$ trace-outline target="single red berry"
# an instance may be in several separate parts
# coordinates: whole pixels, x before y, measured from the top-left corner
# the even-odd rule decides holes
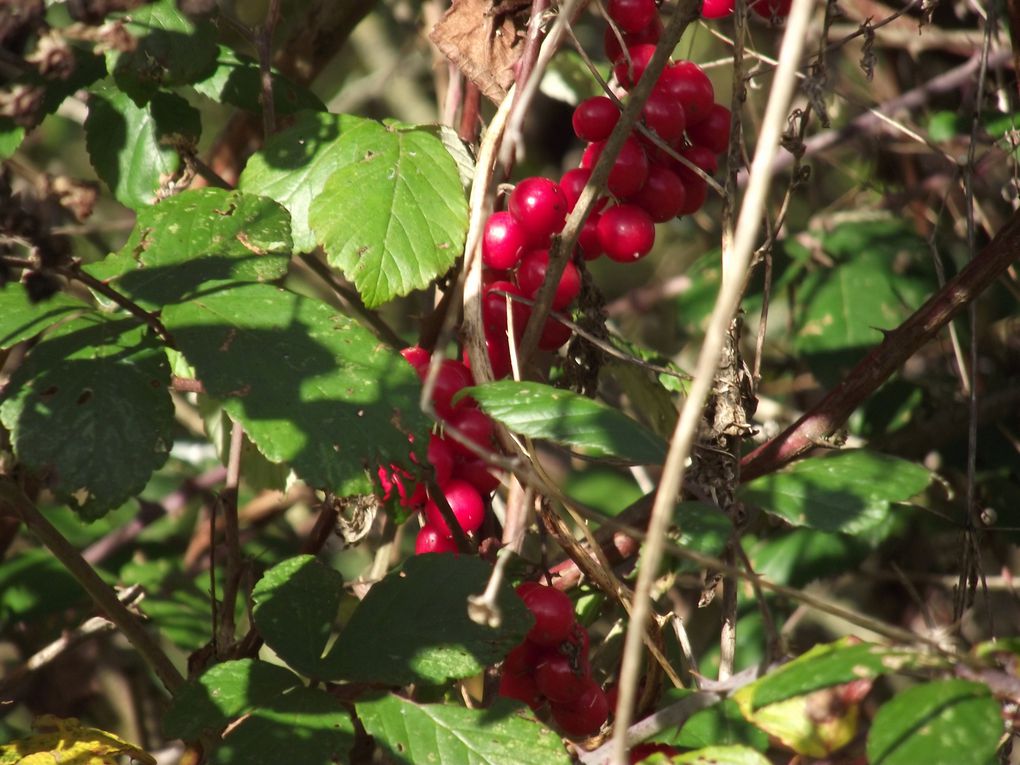
[[[463,388],[473,385],[474,381],[470,371],[464,364],[455,360],[447,359],[442,362],[438,372],[432,394],[432,402],[436,412],[444,418],[450,417],[456,408],[470,404],[472,400],[468,398],[461,399],[455,407],[451,402],[452,397]]]
[[[459,456],[455,458],[454,471],[454,480],[462,480],[472,485],[480,495],[488,495],[500,485],[500,479],[492,473],[492,468],[482,459],[478,457],[467,457]]]
[[[749,5],[752,11],[760,17],[770,21],[774,18],[784,18],[788,17],[792,6],[792,0],[756,0]]]
[[[501,672],[500,683],[498,694],[503,697],[521,701],[533,709],[537,709],[543,703],[543,699],[537,688],[533,672],[533,664],[519,670],[514,666],[507,666],[512,664],[516,665],[517,661],[512,659],[515,653],[522,651],[523,646],[518,646],[508,655]]]
[[[410,346],[401,350],[400,353],[405,360],[414,368],[420,378],[424,379],[431,359],[431,354],[424,349],[418,346]]]
[[[699,145],[694,145],[679,153],[687,162],[701,170],[706,176],[712,176],[717,170],[717,161],[716,156],[711,150]],[[700,174],[683,162],[675,161],[671,166],[685,186],[690,197],[693,188],[695,199],[697,199],[700,186],[704,186],[707,194],[707,182]],[[688,209],[694,200],[685,200],[684,209]]]
[[[639,31],[631,33],[620,31],[624,42],[622,47],[619,38],[611,26],[607,26],[604,35],[604,44],[607,60],[615,62],[622,54],[624,47],[629,47],[640,44],[655,44],[659,42],[664,27],[658,14],[656,14],[651,23]]]
[[[637,194],[627,201],[639,206],[646,211],[653,221],[658,223],[667,221],[678,216],[685,203],[686,189],[679,176],[671,170],[660,165],[652,165],[649,170],[649,175],[645,185]]]
[[[702,7],[702,17],[706,19],[717,19],[727,17],[733,13],[735,5],[734,0],[704,0]]]
[[[594,166],[598,159],[604,146],[604,141],[589,144],[584,151],[579,166],[582,169],[591,170]]]
[[[618,262],[633,262],[648,254],[654,245],[655,229],[652,219],[642,208],[631,204],[621,204],[604,211],[598,223],[599,240],[608,258]]]
[[[453,540],[446,537],[436,528],[427,524],[422,526],[417,535],[415,543],[415,554],[418,555],[432,553],[455,553],[459,550]]]
[[[585,674],[590,674],[589,656],[590,644],[590,637],[586,628],[582,625],[575,622],[567,641],[559,646],[559,651],[570,659],[572,666],[578,668]]]
[[[683,136],[686,126],[686,117],[683,107],[679,101],[665,93],[658,91],[652,93],[643,108],[642,114],[646,125],[652,130],[664,141],[670,144],[678,142]]]
[[[496,281],[486,286],[482,305],[483,321],[485,328],[500,338],[507,338],[507,305],[509,305],[515,336],[519,339],[524,330],[530,312],[525,304],[516,301],[504,294],[498,294],[503,292],[522,297],[531,297],[524,289],[508,281]]]
[[[640,140],[634,136],[630,136],[624,142],[610,171],[607,183],[608,190],[618,198],[625,198],[634,194],[643,186],[647,177],[649,162]],[[604,142],[589,145],[582,162],[590,159],[592,167],[597,162],[605,146]]]
[[[601,217],[600,212],[591,212],[582,227],[578,237],[578,248],[583,256],[587,260],[593,260],[599,257],[603,253],[598,233],[598,223]]]
[[[558,727],[570,736],[581,737],[594,735],[608,719],[609,711],[608,701],[600,686],[589,678],[586,686],[577,699],[569,704],[550,704],[552,715]]]
[[[494,379],[500,379],[507,376],[511,370],[506,332],[495,332],[486,326],[485,331],[485,345]],[[470,370],[471,366],[466,346],[462,355],[462,361]]]
[[[431,433],[427,453],[427,459],[434,469],[436,483],[443,486],[451,479],[453,470],[454,460],[452,445],[443,438]]]
[[[569,704],[575,702],[587,688],[589,681],[588,675],[579,668],[572,666],[568,657],[558,654],[551,654],[542,660],[535,669],[535,678],[537,687],[540,693],[554,703],[561,704]]]
[[[464,408],[454,413],[446,422],[455,428],[465,437],[473,443],[487,451],[491,451],[493,447],[494,424],[492,420],[478,409],[470,408]],[[450,448],[457,454],[475,456],[475,453],[466,446],[448,435],[447,437]]]
[[[684,204],[679,213],[681,215],[689,215],[701,209],[707,199],[708,193],[708,186],[706,181],[698,176],[684,181],[685,193],[685,199]]]
[[[530,298],[534,298],[544,281],[548,270],[549,254],[547,250],[533,250],[526,254],[516,275],[517,283],[523,293]],[[579,295],[581,285],[580,274],[572,262],[568,261],[566,265],[553,297],[552,306],[553,310],[561,310],[565,308]]]
[[[607,139],[618,121],[620,116],[620,110],[612,100],[605,96],[595,96],[582,101],[575,107],[572,118],[572,123],[575,133],[580,139],[590,142],[601,141]]]
[[[572,337],[572,332],[571,328],[551,317],[547,318],[538,342],[538,347],[543,350],[553,351],[563,346]]]
[[[575,621],[572,602],[564,593],[554,588],[540,585],[536,587],[533,582],[517,587],[517,592],[535,618],[535,623],[527,635],[527,640],[539,646],[556,646],[568,638]]]
[[[693,62],[684,60],[667,65],[655,87],[656,90],[680,102],[685,112],[687,127],[695,125],[707,118],[715,103],[714,89],[711,81],[701,68]]]
[[[482,259],[485,266],[496,269],[511,269],[516,267],[525,249],[526,239],[523,227],[509,212],[494,212],[489,218],[484,228],[482,242]]]
[[[654,0],[609,0],[607,10],[610,17],[622,31],[633,33],[637,32],[649,26],[658,14],[657,8]]]
[[[471,484],[461,480],[453,479],[440,489],[464,533],[475,533],[484,522],[484,503],[479,493]],[[425,505],[424,512],[427,524],[435,528],[444,536],[452,537],[452,533],[434,499],[430,497]]]
[[[688,136],[693,144],[706,148],[716,154],[721,154],[727,151],[730,137],[731,113],[729,109],[719,104],[715,104],[703,121],[690,127],[687,132]]]
[[[562,191],[554,181],[540,177],[530,177],[517,184],[510,196],[508,204],[509,213],[522,225],[529,246],[539,248],[547,246],[552,235],[559,232],[563,227],[568,210],[567,201]]]
[[[622,87],[629,90],[640,80],[656,49],[656,45],[649,43],[641,43],[628,46],[629,62],[623,54],[614,61],[613,73]]]
[[[630,765],[635,765],[645,760],[654,754],[659,753],[672,757],[673,755],[680,754],[680,750],[667,744],[650,742],[636,745],[630,749],[629,760]]]
[[[591,168],[578,167],[566,172],[560,180],[560,185],[567,199],[569,210],[573,210],[581,194],[591,175]],[[592,209],[597,211],[602,209],[608,202],[608,198],[600,196],[595,202]]]

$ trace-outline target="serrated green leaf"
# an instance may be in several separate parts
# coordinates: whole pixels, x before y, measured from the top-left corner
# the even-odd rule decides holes
[[[300,685],[300,679],[285,668],[252,659],[243,659],[215,665],[177,691],[171,706],[163,718],[163,729],[167,737],[194,740],[207,731],[218,730],[237,717],[272,701],[286,691]]]
[[[763,539],[753,538],[744,541],[754,570],[760,575],[778,583],[800,588],[820,578],[839,575],[856,569],[857,565],[871,552],[871,546],[861,539],[841,534],[822,532],[806,528],[796,528],[775,537]]]
[[[333,765],[338,762],[350,762],[348,753],[354,743],[354,728],[348,712],[336,699],[317,689],[299,687],[257,708],[224,738],[212,755],[211,762],[233,765],[278,765],[285,762],[299,763],[303,765]]]
[[[696,501],[688,501],[677,504],[674,514],[674,523],[678,530],[678,537],[675,542],[683,547],[710,555],[718,555],[723,551],[733,531],[732,521],[717,508],[709,504]]]
[[[994,762],[999,740],[1004,731],[999,705],[986,685],[954,679],[919,685],[902,692],[881,707],[875,716],[866,743],[868,762],[872,765],[988,765]]]
[[[748,699],[752,710],[754,710],[820,689],[863,679],[872,679],[881,675],[922,667],[938,666],[941,662],[930,656],[908,648],[889,647],[866,643],[853,643],[847,638],[833,643],[815,646],[807,652],[740,690],[736,696]]]
[[[283,661],[303,674],[318,678],[323,653],[331,632],[343,593],[343,578],[340,573],[320,562],[310,555],[301,555],[279,563],[267,572],[253,590],[252,597],[255,604],[253,614],[256,625],[265,641]]]
[[[469,677],[501,659],[524,638],[532,622],[529,612],[507,583],[502,585],[498,601],[502,614],[501,627],[492,628],[475,623],[467,615],[467,597],[482,593],[492,572],[491,564],[475,557],[444,555],[426,555],[409,558],[400,571],[394,572],[375,585],[357,608],[324,661],[329,673],[326,678],[400,685],[416,682],[438,684],[450,679]]]
[[[249,438],[245,434],[241,448],[241,474],[247,487],[254,491],[285,491],[290,470],[287,465],[272,463],[263,456]],[[219,401],[203,394],[197,394],[196,406],[203,420],[205,434],[216,450],[220,460],[224,466],[228,464],[231,444],[232,421],[223,409]],[[194,371],[190,370],[184,377],[196,377]]]
[[[574,448],[590,456],[610,456],[638,464],[660,464],[665,456],[667,446],[661,438],[617,410],[569,391],[534,382],[497,381],[486,385],[469,388],[463,393],[475,399],[483,411],[515,432],[534,438],[545,439]]]
[[[188,361],[194,366],[208,394],[220,399],[230,415],[244,425],[245,432],[270,461],[287,463],[310,485],[331,490],[341,496],[373,492],[366,468],[391,463],[409,464],[409,435],[415,437],[415,449],[428,442],[430,422],[419,409],[420,384],[413,370],[397,353],[384,346],[358,324],[322,303],[268,285],[253,284],[216,289],[164,310],[163,319]]]
[[[73,577],[48,550],[35,548],[22,550],[5,560],[0,567],[0,624],[9,630],[12,625],[22,622],[38,624],[48,617],[89,602],[85,592]]]
[[[742,746],[711,746],[667,758],[662,755],[661,763],[672,763],[676,765],[771,765],[770,760],[756,750]],[[655,763],[655,759],[648,759],[649,764]]]
[[[289,230],[291,222],[285,209],[270,199],[244,193],[211,188],[184,191],[139,211],[135,228],[125,245],[118,253],[88,267],[89,273],[116,288],[147,308],[158,309],[168,304],[186,301],[213,281],[260,282],[278,279],[286,274],[292,248]]]
[[[231,104],[240,108],[257,113],[261,113],[261,73],[256,59],[240,55],[228,47],[220,45],[212,71],[203,79],[193,82],[192,85],[197,92],[217,102]],[[276,115],[286,115],[301,111],[325,111],[325,106],[313,93],[294,83],[275,70],[272,74],[272,84],[274,107]]]
[[[0,118],[0,160],[4,160],[12,156],[21,144],[25,136],[25,128],[14,124],[10,119],[4,118]]]
[[[710,707],[698,711],[687,720],[677,733],[672,736],[657,735],[656,740],[685,748],[696,749],[701,747],[744,746],[763,752],[768,749],[769,743],[767,735],[747,721],[741,713],[739,708],[732,699],[725,699]],[[670,694],[670,698],[678,700],[683,696],[675,693]]]
[[[797,526],[806,526],[824,531],[844,533],[865,538],[880,533],[887,520],[893,503],[906,501],[923,491],[930,481],[930,473],[920,465],[880,453],[860,449],[841,451],[800,461],[780,471],[755,479],[740,488],[740,497]]]
[[[180,85],[191,83],[205,76],[214,64],[217,50],[216,42],[217,32],[211,21],[205,20],[194,21],[180,11],[175,0],[159,0],[134,9],[123,17],[125,31],[137,40],[134,49],[126,52],[111,50],[107,53],[107,66],[120,86],[140,99],[159,86]]]
[[[178,172],[182,161],[173,145],[196,142],[200,131],[200,119],[197,111],[178,96],[163,92],[156,93],[151,100],[140,106],[108,79],[92,87],[89,99],[89,112],[85,121],[86,145],[93,166],[100,178],[107,184],[118,201],[131,208],[138,209],[153,203],[161,186]]]
[[[43,339],[13,376],[0,409],[0,420],[11,433],[15,453],[25,464],[37,470],[51,470],[57,493],[86,520],[96,519],[142,490],[154,470],[166,462],[171,444],[172,404],[168,393],[169,371],[162,349],[134,320],[108,320],[94,313],[66,322]]]
[[[20,284],[9,284],[0,288],[0,349],[5,349],[37,335],[56,323],[74,314],[92,310],[88,305],[63,293],[58,292],[48,299],[33,303],[28,297],[26,290]]]
[[[339,268],[353,282],[369,308],[424,287],[451,267],[463,250],[467,225],[467,204],[455,161],[438,138],[427,130],[380,126],[379,131],[350,131],[340,136],[340,143],[354,147],[357,159],[331,175],[309,208],[309,222],[331,265]]]
[[[366,729],[394,760],[410,764],[453,763],[460,765],[565,765],[571,762],[558,735],[531,717],[521,714],[514,705],[498,703],[487,709],[474,710],[451,704],[420,704],[391,694],[357,704],[357,713]]]
[[[308,223],[309,207],[335,171],[357,159],[360,143],[384,130],[378,122],[353,116],[322,113],[305,113],[297,116],[293,125],[271,137],[264,148],[250,158],[239,180],[241,190],[275,199],[290,212],[294,247],[299,252],[312,251],[318,245]],[[362,137],[346,141],[339,140],[349,133]]]

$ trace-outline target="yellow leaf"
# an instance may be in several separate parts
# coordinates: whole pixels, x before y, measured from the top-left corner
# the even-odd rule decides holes
[[[156,765],[156,760],[143,750],[103,730],[82,726],[77,718],[62,719],[51,715],[42,715],[33,722],[34,735],[0,747],[0,765],[54,765],[71,761],[78,765],[116,765],[118,756],[126,755],[145,765]]]
[[[859,704],[844,704],[839,694],[839,687],[822,689],[809,694],[788,699],[752,711],[751,701],[754,692],[747,686],[734,694],[734,699],[746,719],[796,753],[810,757],[824,758],[848,744],[856,734],[859,716]]]

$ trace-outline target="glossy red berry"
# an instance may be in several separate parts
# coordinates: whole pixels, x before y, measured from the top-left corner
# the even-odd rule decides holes
[[[576,700],[569,704],[551,704],[552,716],[558,727],[570,736],[583,737],[594,735],[608,719],[609,711],[608,701],[600,686],[593,680],[589,679],[585,688]]]
[[[466,405],[470,405],[471,398],[460,399],[455,407],[451,402],[452,397],[463,388],[474,384],[473,378],[469,369],[459,361],[447,359],[442,362],[436,378],[432,396],[432,402],[437,413],[445,418],[451,417],[456,408]]]
[[[732,14],[735,6],[734,0],[704,0],[702,7],[702,17],[706,19],[715,19],[727,17]]]
[[[450,539],[445,536],[436,528],[427,524],[422,526],[417,535],[415,543],[415,553],[418,555],[432,553],[456,553],[458,550],[457,545]]]
[[[552,235],[559,232],[563,227],[568,210],[567,201],[562,191],[554,181],[540,177],[530,177],[517,184],[510,196],[508,204],[509,213],[522,225],[529,246],[538,248],[547,246]]]
[[[593,260],[599,257],[603,253],[598,233],[598,223],[601,217],[600,212],[591,212],[582,227],[578,237],[578,248],[582,255],[587,260]]]
[[[538,347],[543,350],[552,351],[561,347],[571,338],[572,334],[571,328],[549,316],[544,324],[543,329],[538,341]]]
[[[624,47],[628,47],[641,44],[655,44],[659,42],[664,27],[657,13],[651,23],[639,31],[631,33],[620,31],[623,39],[623,47],[615,31],[607,25],[604,35],[604,44],[607,60],[615,62],[622,54]]]
[[[654,754],[659,753],[672,757],[673,755],[680,754],[680,750],[667,744],[650,742],[638,744],[631,748],[629,756],[629,761],[630,765],[635,765],[645,760]]]
[[[691,177],[683,181],[685,189],[684,204],[679,213],[681,215],[688,215],[698,211],[704,204],[707,199],[708,193],[708,186],[706,181],[700,177]]]
[[[543,699],[538,690],[534,675],[534,667],[539,658],[534,647],[525,642],[511,651],[507,656],[503,664],[500,680],[499,695],[508,698],[522,701],[533,709],[537,709],[543,703]]]
[[[601,245],[607,256],[616,262],[633,262],[648,254],[654,245],[655,231],[654,224],[650,216],[640,207],[630,204],[620,204],[605,211],[599,220],[598,231]]]
[[[658,14],[657,8],[654,0],[609,0],[607,10],[610,17],[622,31],[633,33],[637,32],[649,26]]]
[[[553,653],[544,658],[535,669],[535,678],[538,691],[552,702],[560,704],[569,704],[575,702],[587,688],[589,681],[587,674],[579,667],[573,667],[568,657],[558,653]]]
[[[581,194],[591,175],[591,168],[579,167],[566,172],[560,180],[560,185],[568,202],[569,210],[573,210]],[[608,201],[607,196],[596,199],[592,209],[597,211],[605,207]]]
[[[526,237],[522,225],[507,211],[493,213],[489,218],[484,228],[482,242],[482,263],[489,268],[505,270],[515,268],[519,262],[526,245]]]
[[[666,66],[656,86],[656,90],[680,102],[684,109],[687,127],[695,125],[707,118],[715,104],[714,88],[709,78],[698,65],[690,61],[679,61]]]
[[[399,352],[402,356],[415,370],[423,380],[426,375],[431,358],[431,354],[424,349],[418,346],[411,346],[403,349]]]
[[[631,203],[637,205],[646,211],[652,220],[657,223],[664,222],[676,217],[685,206],[686,189],[678,175],[671,170],[660,165],[652,165],[649,170],[649,175],[645,185],[639,192],[628,200]]]
[[[756,14],[762,18],[769,20],[773,18],[784,18],[788,17],[792,6],[792,0],[757,0],[749,5],[750,9]]]
[[[694,145],[679,153],[685,160],[701,170],[708,176],[714,175],[719,167],[716,154],[706,147],[698,145]],[[672,166],[678,176],[685,184],[695,179],[703,180],[702,176],[685,163],[675,162]]]
[[[659,91],[652,93],[643,108],[642,114],[646,125],[652,130],[664,141],[669,144],[676,143],[683,137],[686,126],[686,117],[683,107],[679,101],[668,94]]]
[[[557,646],[569,637],[575,621],[572,602],[564,593],[554,588],[532,583],[526,583],[517,587],[517,592],[536,620],[527,636],[528,641],[541,646]]]
[[[454,413],[447,423],[456,429],[471,442],[488,451],[493,449],[494,422],[479,409],[469,408],[464,408]],[[467,456],[475,456],[475,452],[447,434],[449,446],[455,453]]]
[[[511,372],[507,338],[505,332],[494,331],[486,326],[485,331],[485,344],[494,379],[500,379],[507,376]],[[470,370],[471,366],[466,346],[462,354],[462,361]]]
[[[480,458],[459,456],[455,459],[454,478],[471,484],[482,495],[488,495],[500,485],[500,481],[486,462]]]
[[[474,533],[480,528],[484,520],[484,503],[478,491],[469,483],[462,480],[454,479],[447,483],[441,490],[464,533]],[[432,526],[445,536],[452,537],[452,533],[434,499],[430,497],[425,505],[424,511],[427,525]]]
[[[525,295],[531,298],[535,297],[545,280],[549,261],[549,254],[547,250],[533,250],[526,254],[516,275],[518,285]],[[580,292],[581,282],[579,272],[572,262],[568,261],[566,265],[553,297],[552,306],[553,310],[561,310],[570,305]]]
[[[618,198],[625,198],[634,194],[643,186],[647,177],[649,162],[643,146],[638,138],[630,136],[624,142],[610,171],[607,183],[608,191]],[[582,160],[582,165],[588,160],[590,168],[597,162],[604,148],[604,142],[589,145]]]
[[[454,458],[451,444],[441,437],[431,434],[427,451],[427,458],[434,471],[436,483],[440,485],[446,484],[452,477]]]
[[[507,338],[507,307],[508,301],[515,335],[519,339],[526,325],[530,312],[527,306],[501,293],[506,293],[523,297],[531,297],[525,290],[508,281],[495,281],[485,287],[482,306],[483,322],[487,330],[491,331],[494,335],[503,339]]]
[[[615,77],[624,89],[631,89],[641,78],[656,49],[656,45],[648,42],[628,46],[629,61],[622,55],[615,60],[613,70]]]
[[[590,142],[595,142],[607,139],[618,121],[620,116],[620,111],[610,98],[603,96],[595,96],[580,102],[574,109],[572,123],[575,133],[580,139]]]
[[[730,137],[731,111],[727,108],[719,104],[715,104],[705,119],[696,125],[691,126],[687,132],[692,143],[707,149],[718,155],[727,151]]]

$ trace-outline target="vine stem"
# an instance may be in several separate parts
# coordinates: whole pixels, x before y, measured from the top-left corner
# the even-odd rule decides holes
[[[185,682],[184,678],[134,614],[121,601],[112,587],[105,583],[79,553],[42,514],[16,484],[7,479],[0,479],[0,502],[12,508],[29,528],[78,582],[105,616],[116,625],[155,673],[167,690],[172,694]]]
[[[233,644],[235,629],[235,606],[242,565],[239,532],[238,507],[238,497],[244,436],[243,427],[239,421],[233,421],[231,426],[229,450],[224,489],[220,496],[220,505],[224,520],[224,539],[226,551],[223,591],[223,597],[220,603],[218,629],[216,636],[217,652],[220,656],[226,656]],[[215,546],[215,538],[210,538],[210,544]]]
[[[814,0],[793,0],[776,71],[751,168],[750,179],[737,222],[730,259],[699,356],[693,381],[673,435],[648,527],[648,539],[642,550],[632,617],[626,633],[610,761],[614,765],[625,765],[627,758],[627,729],[630,725],[641,663],[642,630],[651,608],[651,590],[658,572],[675,501],[683,482],[685,467],[718,366],[731,321],[738,307],[772,175],[772,167],[794,87]]]

